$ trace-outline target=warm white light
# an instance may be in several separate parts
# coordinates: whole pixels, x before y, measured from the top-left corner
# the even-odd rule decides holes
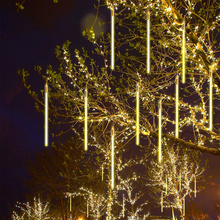
[[[175,106],[175,137],[178,138],[179,136],[179,76],[177,73],[176,77],[175,82],[176,80],[176,86],[175,91],[176,95]]]
[[[213,123],[213,72],[211,69],[210,73],[209,92],[209,130],[212,131]]]
[[[161,212],[163,212],[163,192],[161,192]]]
[[[172,206],[172,219],[175,220],[174,210]]]
[[[89,204],[87,200],[87,219],[89,216]]]
[[[72,212],[72,196],[70,192],[70,212]]]
[[[186,52],[185,44],[186,40],[185,35],[185,18],[183,22],[182,35],[182,83],[185,83],[185,50]]]
[[[125,216],[125,206],[124,197],[124,193],[123,195],[123,219]]]
[[[140,101],[139,96],[140,92],[139,89],[140,91],[139,87],[139,83],[137,83],[136,94],[136,145],[139,145],[140,143],[140,138],[139,131],[140,127],[139,122],[140,106]]]
[[[148,8],[147,13],[147,73],[150,73],[150,11]]]
[[[48,146],[48,80],[46,80],[45,87],[45,146]]]
[[[185,216],[185,198],[183,198],[183,219]]]
[[[180,177],[179,186],[179,190],[181,190],[181,170],[179,175]]]
[[[196,197],[196,175],[193,177],[195,178],[194,181],[194,197]]]
[[[87,85],[85,88],[84,100],[85,98],[84,103],[84,115],[85,113],[84,120],[84,146],[85,144],[84,148],[86,152],[88,149],[88,94]]]
[[[102,182],[104,179],[104,168],[102,164]]]
[[[112,5],[111,14],[111,69],[114,70],[115,66],[115,57],[114,53],[115,41],[114,43],[115,39],[115,16],[114,5]]]
[[[168,186],[167,181],[167,173],[166,176],[166,196],[167,194],[167,190]]]
[[[112,125],[111,132],[111,188],[114,189],[115,180],[114,177],[114,134],[115,136],[114,131],[114,125]]]
[[[161,163],[162,159],[162,99],[160,99],[159,101],[159,105],[158,120],[158,162]]]

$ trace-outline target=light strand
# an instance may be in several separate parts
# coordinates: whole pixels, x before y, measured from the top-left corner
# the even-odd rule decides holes
[[[166,175],[166,196],[167,194],[168,185],[167,182],[167,173]]]
[[[172,207],[172,219],[175,220],[175,218],[173,206]]]
[[[89,216],[89,204],[87,200],[87,219]]]
[[[161,193],[161,212],[163,212],[163,190]]]
[[[196,199],[196,175],[194,175],[194,196]]]
[[[45,88],[45,147],[49,146],[48,145],[48,141],[49,143],[48,138],[48,126],[49,128],[48,123],[48,79],[46,79]]]
[[[102,164],[102,182],[104,179],[104,168]]]
[[[185,218],[185,196],[183,199],[183,218]]]
[[[123,195],[123,210],[122,215],[123,213],[123,219],[125,216],[125,207],[124,194]]]

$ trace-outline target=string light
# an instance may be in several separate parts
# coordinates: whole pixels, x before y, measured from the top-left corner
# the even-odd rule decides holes
[[[175,220],[174,210],[172,206],[172,219]]]
[[[185,218],[185,196],[183,199],[183,218]]]
[[[115,13],[114,4],[112,4],[111,13],[111,69],[114,70],[115,66],[115,56],[114,52],[115,48],[114,49],[115,45],[115,41],[114,43],[115,39]]]
[[[140,130],[139,126],[140,128],[139,122],[140,106],[139,93],[140,95],[139,83],[137,83],[136,94],[136,145],[139,145],[140,143],[139,128]]]
[[[179,76],[177,73],[176,77],[175,82],[176,80],[175,93],[176,97],[175,104],[175,137],[178,138],[179,136]]]
[[[84,146],[85,144],[84,148],[86,152],[88,149],[88,90],[86,85],[85,89],[84,100],[85,98],[84,105],[84,115],[85,113],[84,120]]]
[[[89,204],[87,200],[87,219],[89,216]]]
[[[123,219],[125,216],[125,207],[124,194],[123,195]]]
[[[163,212],[163,190],[161,193],[161,212]]]
[[[46,79],[45,88],[45,147],[49,146],[48,145],[48,79]]]
[[[150,11],[148,8],[147,13],[147,72],[149,75],[150,71]]]
[[[102,182],[104,179],[104,168],[102,164]]]
[[[161,163],[162,159],[162,99],[159,100],[159,105],[158,120],[158,130],[159,134],[158,135],[158,162]]]
[[[167,182],[167,173],[166,175],[166,196],[167,194],[168,185]]]

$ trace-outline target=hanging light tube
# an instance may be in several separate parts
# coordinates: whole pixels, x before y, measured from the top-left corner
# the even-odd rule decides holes
[[[161,193],[161,212],[163,212],[163,190]]]
[[[177,73],[176,77],[175,82],[176,80],[175,96],[176,94],[175,107],[175,137],[178,138],[179,136],[179,76]]]
[[[125,207],[124,194],[123,195],[123,210],[122,215],[123,213],[123,219],[125,216]]]
[[[85,98],[84,103],[84,115],[85,113],[84,120],[84,148],[86,152],[88,149],[88,90],[86,85],[85,89],[84,100]]]
[[[179,186],[179,190],[181,190],[181,170],[179,175],[180,177]]]
[[[183,217],[185,220],[185,196],[183,199]]]
[[[212,131],[213,125],[213,70],[210,71],[209,87],[209,130]]]
[[[72,196],[70,192],[69,196],[70,194],[70,214],[72,211]]]
[[[114,53],[115,47],[115,13],[114,4],[112,4],[111,15],[111,69],[114,70],[115,66],[115,51]]]
[[[147,72],[149,75],[150,71],[150,9],[148,9],[147,12]]]
[[[139,145],[140,143],[140,138],[139,131],[140,127],[139,123],[140,111],[140,99],[139,95],[140,97],[140,92],[139,83],[137,83],[136,94],[136,145]]]
[[[104,179],[104,168],[102,164],[102,182]]]
[[[173,206],[172,207],[172,219],[175,220],[175,218]]]
[[[185,44],[186,40],[185,35],[185,19],[183,20],[182,35],[182,83],[185,83],[185,55],[186,51]]]
[[[114,135],[115,137],[114,130],[114,125],[112,125],[111,132],[111,188],[114,189],[115,182],[114,175],[114,137],[115,139]]]
[[[45,88],[45,147],[49,146],[48,145],[48,79],[46,79]]]
[[[162,99],[160,99],[159,101],[159,105],[158,120],[158,162],[161,163],[162,159]]]
[[[196,175],[194,175],[194,196],[196,199]]]
[[[166,196],[167,194],[168,185],[167,182],[167,173],[166,175]]]
[[[89,216],[89,204],[87,200],[87,219]]]

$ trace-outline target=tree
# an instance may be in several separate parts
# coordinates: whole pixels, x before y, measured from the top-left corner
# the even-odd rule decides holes
[[[220,18],[218,14],[219,3],[215,0],[199,1],[201,0],[179,1],[164,0],[160,1],[130,1],[118,0],[114,1],[106,0],[103,5],[110,9],[113,18],[115,10],[115,22],[116,26],[115,39],[115,70],[113,66],[114,60],[113,52],[114,40],[113,42],[114,31],[109,35],[97,39],[92,27],[84,33],[93,44],[93,51],[86,51],[83,47],[81,51],[76,49],[73,58],[71,53],[70,42],[65,42],[62,47],[57,46],[55,53],[61,65],[56,71],[50,64],[45,71],[39,66],[34,69],[42,76],[43,81],[48,82],[49,90],[49,112],[50,122],[57,129],[53,136],[58,136],[68,133],[77,135],[82,142],[88,138],[82,133],[86,133],[86,106],[88,106],[88,131],[89,154],[100,158],[109,170],[110,164],[110,157],[111,127],[115,126],[115,156],[117,164],[131,144],[135,136],[138,138],[140,132],[140,146],[136,148],[142,150],[142,156],[151,153],[155,156],[161,151],[156,149],[170,141],[179,149],[185,149],[219,155],[220,134],[219,112],[220,78],[218,73],[219,53],[218,30]],[[36,101],[36,109],[43,112],[44,102],[44,91],[36,92],[31,89],[31,84],[28,80],[29,71],[23,69],[18,72],[22,77],[23,82],[29,93]],[[97,11],[101,10],[101,4],[98,0]],[[108,186],[112,182],[109,177]],[[113,49],[108,50],[111,44]],[[162,161],[166,157],[162,155]],[[88,105],[86,103],[88,94]],[[184,82],[180,82],[180,77]],[[150,48],[149,41],[145,39],[150,39]],[[182,74],[185,70],[186,75]],[[110,56],[112,60],[110,65]],[[161,122],[161,126],[157,125]]]
[[[196,197],[196,194],[200,191],[199,188],[201,188],[201,183],[203,180],[203,175],[205,168],[201,166],[201,162],[199,162],[198,156],[190,154],[185,151],[182,154],[179,149],[172,148],[171,146],[167,145],[164,151],[164,158],[162,163],[159,163],[152,160],[151,165],[149,169],[150,183],[151,187],[153,187],[153,191],[152,196],[153,194],[159,206],[160,204],[162,212],[164,208],[168,208],[177,209],[181,215],[181,216],[185,216],[184,204],[187,196],[192,197],[192,196]],[[197,186],[200,185],[200,187]]]
[[[16,211],[13,211],[12,219],[17,220],[29,219],[34,220],[44,220],[51,219],[48,214],[49,210],[49,202],[47,202],[44,204],[40,199],[40,197],[39,196],[37,200],[35,196],[31,205],[29,202],[23,203],[23,204],[18,202],[16,206],[16,207],[20,209],[21,214],[17,214]]]

